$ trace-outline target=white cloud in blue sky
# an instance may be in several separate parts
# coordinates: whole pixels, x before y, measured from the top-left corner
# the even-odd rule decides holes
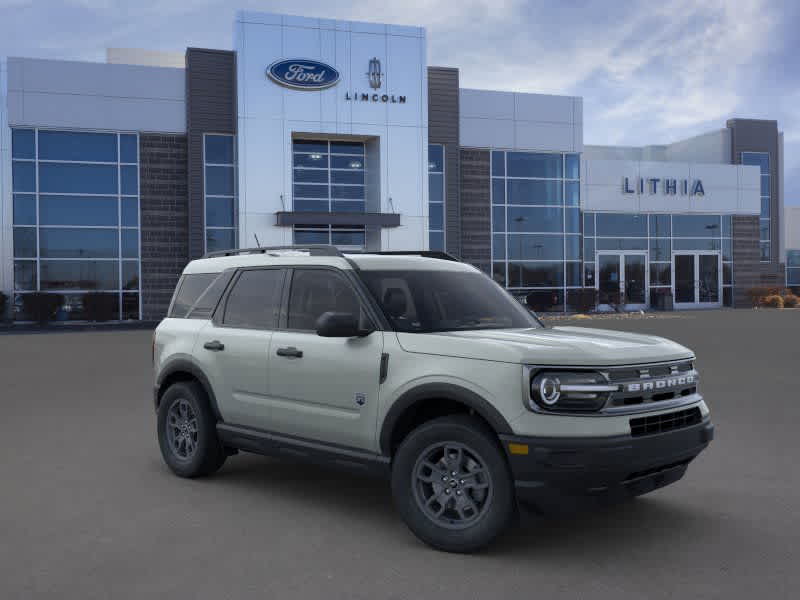
[[[0,0],[0,55],[103,60],[105,47],[135,47],[180,51],[187,46],[231,48],[233,17],[237,8],[324,17],[421,25],[427,27],[429,64],[460,67],[462,86],[584,96],[585,143],[636,145],[665,143],[724,126],[728,117],[775,118],[786,135],[786,203],[800,204],[800,69],[795,55],[800,47],[793,25],[800,16],[800,2],[765,0],[663,0],[635,2],[480,0],[441,1],[405,0],[398,2],[293,1],[141,0],[136,2],[103,0],[75,0],[67,2]]]

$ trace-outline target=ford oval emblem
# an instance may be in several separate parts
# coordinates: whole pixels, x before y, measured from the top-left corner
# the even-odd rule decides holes
[[[277,83],[289,88],[305,90],[316,90],[328,88],[337,84],[340,78],[340,74],[334,67],[318,61],[306,59],[287,59],[274,62],[267,68],[267,76]]]

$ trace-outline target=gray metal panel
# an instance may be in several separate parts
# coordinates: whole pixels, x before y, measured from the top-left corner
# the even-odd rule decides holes
[[[489,150],[462,149],[460,153],[461,195],[461,241],[462,259],[491,275],[491,210],[490,187],[490,154]]]
[[[205,252],[204,225],[205,221],[204,208],[203,133],[216,133],[235,134],[237,118],[236,81],[236,53],[231,51],[189,48],[186,54],[186,103],[188,150],[188,181],[189,255],[191,259],[202,257]]]
[[[281,226],[308,225],[364,225],[370,227],[400,227],[400,215],[396,213],[372,213],[338,212],[295,211],[291,212],[276,212],[276,225]]]
[[[445,154],[445,228],[446,252],[461,257],[461,221],[459,127],[459,72],[457,68],[435,67],[428,67],[428,108],[429,144],[444,144]]]

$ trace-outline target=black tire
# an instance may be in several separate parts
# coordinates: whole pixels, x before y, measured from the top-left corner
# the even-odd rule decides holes
[[[507,528],[515,512],[513,481],[506,461],[495,434],[480,421],[464,414],[438,418],[422,425],[410,433],[397,450],[392,463],[392,492],[396,506],[408,527],[419,539],[439,550],[462,553],[473,552],[486,546]],[[455,462],[460,448],[462,457],[467,457],[466,464],[475,465],[456,472],[466,474],[452,479],[450,468]],[[477,488],[489,483],[483,490]],[[440,517],[433,514],[442,511]]]
[[[226,454],[217,436],[216,429],[216,420],[210,408],[207,396],[199,382],[176,382],[164,392],[159,405],[157,424],[158,441],[164,461],[175,474],[182,477],[191,478],[206,476],[215,473],[225,462]],[[176,413],[179,417],[183,408],[187,412],[186,424],[182,419],[175,419]]]

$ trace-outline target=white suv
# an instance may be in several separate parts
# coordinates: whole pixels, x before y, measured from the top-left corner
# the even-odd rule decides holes
[[[485,546],[507,526],[520,501],[544,510],[568,498],[620,498],[645,493],[680,479],[689,463],[714,437],[708,409],[699,392],[693,352],[667,339],[578,327],[547,327],[482,272],[441,253],[343,253],[331,246],[243,249],[211,254],[186,266],[168,313],[154,333],[155,403],[158,414],[158,437],[164,461],[178,476],[191,477],[212,474],[237,450],[304,458],[389,476],[397,509],[414,534],[437,549],[465,552]]]

